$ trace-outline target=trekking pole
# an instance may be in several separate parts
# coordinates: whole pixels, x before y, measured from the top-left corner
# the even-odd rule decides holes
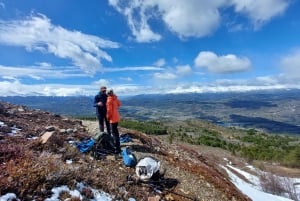
[[[160,191],[165,191],[169,193],[171,193],[178,196],[185,198],[190,200],[197,201],[196,195],[194,198],[191,198],[191,197],[178,193],[174,192],[173,190],[163,189]],[[153,184],[149,183],[148,185],[153,188],[154,188],[154,189],[158,187]],[[144,184],[146,184],[145,182]]]
[[[130,175],[128,175],[127,178],[127,182],[130,184],[136,184],[136,185],[140,184],[145,185],[152,188],[157,192],[158,192],[157,190],[159,190],[161,194],[164,191],[168,192],[173,194],[190,200],[197,201],[196,195],[194,198],[181,194],[177,193],[172,190],[169,190],[165,188],[160,190],[158,189],[159,187],[158,183],[159,184],[163,183],[167,183],[167,181],[148,181],[136,180],[134,181]],[[178,181],[173,179],[172,181],[168,181],[171,182],[176,182]]]

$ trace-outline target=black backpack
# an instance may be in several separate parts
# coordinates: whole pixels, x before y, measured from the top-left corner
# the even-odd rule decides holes
[[[105,132],[101,132],[94,136],[94,138],[96,142],[94,148],[93,146],[92,155],[97,159],[102,159],[106,157],[106,155],[110,154],[114,154],[115,148],[114,140],[112,136]]]

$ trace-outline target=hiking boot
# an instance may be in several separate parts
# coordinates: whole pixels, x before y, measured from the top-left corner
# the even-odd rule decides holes
[[[115,154],[115,159],[117,160],[118,159],[122,159],[122,155],[119,153],[120,154]]]
[[[122,150],[116,150],[115,149],[114,154],[121,154]]]

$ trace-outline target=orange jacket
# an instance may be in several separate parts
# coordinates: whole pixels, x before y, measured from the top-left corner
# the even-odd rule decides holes
[[[107,104],[106,102],[107,110],[107,119],[108,119],[110,123],[116,123],[120,121],[120,115],[118,110],[121,105],[121,103],[119,99],[118,99],[116,95],[109,95],[107,99]]]

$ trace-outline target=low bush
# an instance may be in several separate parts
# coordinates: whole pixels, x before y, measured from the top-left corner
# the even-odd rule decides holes
[[[120,121],[120,126],[125,128],[137,130],[143,132],[147,134],[160,135],[162,135],[167,134],[167,130],[165,126],[164,126],[159,122],[154,121],[144,122],[137,121],[131,120],[125,120],[127,119]]]

